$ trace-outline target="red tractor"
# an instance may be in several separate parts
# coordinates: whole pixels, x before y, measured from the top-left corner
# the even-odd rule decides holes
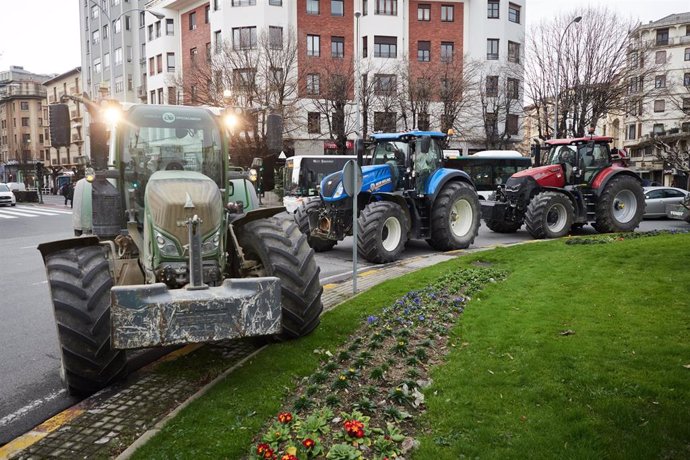
[[[645,205],[641,179],[627,167],[627,157],[624,150],[610,149],[611,137],[590,135],[580,138],[548,140],[543,148],[537,143],[533,149],[535,167],[521,171],[513,175],[497,189],[494,200],[482,201],[482,215],[487,226],[495,232],[508,233],[517,231],[523,224],[535,239],[563,237],[575,228],[591,223],[596,230],[602,233],[632,231],[638,226],[644,213]],[[540,162],[542,151],[545,150],[544,161]]]

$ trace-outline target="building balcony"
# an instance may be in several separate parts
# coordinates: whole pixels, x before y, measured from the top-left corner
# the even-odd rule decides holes
[[[143,98],[147,97],[147,85],[141,85],[137,87],[137,95],[139,98]]]
[[[80,112],[76,110],[72,110],[70,113],[70,116],[72,121],[78,121],[82,119],[82,117],[81,112]]]

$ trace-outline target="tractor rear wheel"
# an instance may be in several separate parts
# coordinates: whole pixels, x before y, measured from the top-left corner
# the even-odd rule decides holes
[[[596,221],[592,226],[600,233],[633,231],[639,224],[643,217],[645,206],[644,192],[639,182],[630,176],[620,176],[610,180],[599,197],[596,207]]]
[[[125,375],[126,365],[126,355],[124,350],[112,350],[110,335],[110,290],[113,282],[102,246],[87,246],[62,250],[45,256],[45,261],[47,274],[53,305],[62,360],[61,376],[70,394],[83,396],[91,394],[105,387]]]
[[[477,236],[480,224],[480,206],[478,196],[471,186],[462,182],[451,182],[444,187],[435,200],[431,214],[431,237],[426,241],[433,249],[444,251],[468,248]]]
[[[527,208],[525,216],[526,228],[533,237],[538,239],[549,238],[558,238],[567,235],[571,228],[574,216],[574,209],[570,200],[566,195],[556,192],[546,191],[538,194],[532,199]]]
[[[321,206],[321,201],[319,197],[311,197],[304,201],[301,204],[296,211],[294,217],[300,231],[306,235],[309,246],[313,248],[317,252],[323,252],[331,250],[338,242],[335,240],[324,239],[310,235],[309,216],[312,212],[317,212]]]
[[[357,240],[358,252],[363,258],[372,263],[387,263],[398,259],[407,241],[410,224],[406,212],[397,203],[383,201],[369,203],[362,211],[358,219],[358,236]]]
[[[282,324],[283,329],[278,338],[285,340],[306,336],[318,326],[323,306],[321,301],[322,287],[319,280],[320,270],[316,263],[314,253],[308,245],[306,235],[302,234],[292,219],[272,217],[273,218],[256,220],[245,224],[238,236],[238,243],[242,247],[245,257],[256,262],[252,275],[257,276],[274,276],[279,278],[281,282]]]

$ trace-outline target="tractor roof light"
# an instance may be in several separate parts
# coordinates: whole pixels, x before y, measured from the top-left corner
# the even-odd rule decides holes
[[[239,118],[235,113],[227,112],[223,117],[223,121],[225,125],[228,129],[233,130],[239,123]]]
[[[118,103],[114,102],[110,102],[105,105],[103,112],[103,116],[106,121],[109,125],[113,125],[117,124],[122,117],[122,109]]]

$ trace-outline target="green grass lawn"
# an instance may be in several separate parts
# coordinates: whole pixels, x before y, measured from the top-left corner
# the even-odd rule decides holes
[[[301,377],[309,376],[319,365],[314,349],[337,349],[369,314],[375,314],[409,290],[424,287],[452,269],[481,261],[508,272],[507,280],[487,286],[468,306],[452,333],[450,351],[443,364],[432,370],[433,385],[425,390],[427,412],[417,420],[417,437],[422,443],[412,456],[419,459],[455,459],[463,456],[553,458],[686,458],[690,456],[690,368],[690,323],[690,235],[668,235],[592,245],[565,245],[563,240],[519,246],[474,254],[387,282],[327,313],[316,332],[303,340],[273,345],[185,410],[134,456],[140,458],[239,458],[247,454],[253,437],[276,414]]]

